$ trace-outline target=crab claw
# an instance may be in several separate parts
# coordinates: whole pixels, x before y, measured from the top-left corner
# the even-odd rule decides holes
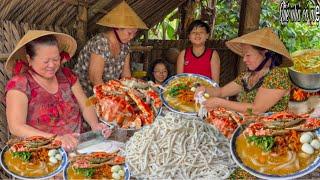
[[[297,126],[287,128],[285,128],[291,130],[289,129],[300,131],[310,131],[320,128],[320,120],[319,120],[315,118],[307,118],[305,122],[306,123],[301,124]]]
[[[112,165],[120,165],[125,163],[125,158],[121,156],[117,156],[111,160],[107,162],[107,164]]]

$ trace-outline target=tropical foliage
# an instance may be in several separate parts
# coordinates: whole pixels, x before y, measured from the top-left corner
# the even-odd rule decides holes
[[[260,27],[271,27],[275,29],[289,50],[291,52],[302,49],[315,48],[320,49],[320,22],[290,22],[286,24],[280,24],[280,5],[283,0],[262,0],[262,9],[260,17]],[[217,16],[215,21],[214,34],[214,39],[230,39],[237,37],[238,33],[240,6],[240,0],[236,1],[224,0],[217,0],[217,7],[216,5]],[[177,31],[179,24],[179,20],[172,17],[176,15],[177,9],[165,17],[164,21],[158,24],[149,31],[149,39],[166,39],[173,40],[179,38]],[[296,0],[287,0],[284,2],[290,3],[291,6],[299,3],[302,9],[311,9],[316,7],[313,0],[304,1]],[[195,16],[198,16],[198,12]],[[207,1],[209,0],[202,0]]]

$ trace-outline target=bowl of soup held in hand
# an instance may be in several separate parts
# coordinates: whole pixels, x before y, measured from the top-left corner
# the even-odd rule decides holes
[[[307,117],[307,115],[297,115],[286,113],[277,113],[272,115],[264,117],[258,117],[254,122],[238,127],[233,136],[230,143],[230,148],[232,156],[235,161],[242,169],[259,178],[266,179],[292,179],[301,177],[316,170],[320,164],[320,147],[319,134],[320,121],[319,119]]]
[[[21,179],[47,179],[56,175],[63,170],[67,163],[67,156],[65,151],[61,147],[61,141],[55,139],[55,137],[47,138],[40,136],[33,136],[28,138],[22,139],[13,139],[9,140],[6,146],[2,149],[0,162],[3,169],[8,173],[14,177]]]
[[[196,87],[200,86],[211,87],[220,87],[217,83],[207,77],[201,75],[186,73],[182,73],[184,74],[179,74],[171,77],[163,83],[164,88],[161,93],[161,98],[165,106],[172,111],[175,112],[188,115],[196,115],[199,109],[199,105],[197,105],[194,98],[195,92]]]

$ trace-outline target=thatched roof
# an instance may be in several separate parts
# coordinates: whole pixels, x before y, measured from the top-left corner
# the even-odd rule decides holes
[[[86,0],[88,1],[80,0],[2,0],[0,6],[0,20],[4,20],[16,22],[22,22],[39,25],[50,26],[56,26],[72,28],[76,23],[78,10],[77,8],[78,4],[82,4],[88,7],[88,29],[90,32],[95,29],[97,20],[109,11],[122,0]],[[150,27],[162,20],[167,14],[187,0],[127,0],[126,2],[130,5],[145,22]]]
[[[28,29],[43,29],[67,33],[77,38],[81,38],[77,34],[79,31],[79,24],[84,18],[87,29],[83,31],[86,34],[94,34],[98,26],[96,22],[122,0],[0,0],[0,41],[3,43],[0,46],[0,56],[7,56],[3,55],[12,51],[16,43]],[[150,28],[159,22],[169,13],[186,1],[187,0],[126,0],[126,1],[146,23]],[[88,12],[83,13],[84,9]]]

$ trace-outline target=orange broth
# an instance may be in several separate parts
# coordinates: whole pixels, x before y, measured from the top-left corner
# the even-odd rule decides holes
[[[168,84],[164,93],[164,97],[170,106],[182,112],[197,112],[197,111],[193,97],[194,97],[194,92],[191,91],[191,88],[197,83],[198,83],[203,86],[207,87],[211,87],[211,84],[204,80],[200,79],[196,77],[181,77],[176,79],[175,79]],[[174,97],[170,96],[168,92],[170,91],[170,89],[178,85],[179,84],[183,84],[188,86],[188,89],[179,92],[181,92],[185,94],[180,94]]]
[[[56,170],[59,166],[61,162],[62,161],[58,161],[58,163],[54,164],[49,163],[47,159],[47,162],[34,160],[34,162],[28,162],[24,161],[17,157],[13,157],[13,153],[9,150],[5,152],[4,157],[4,162],[10,171],[21,176],[28,177],[36,177],[45,176],[51,173]]]
[[[301,151],[297,153],[291,151],[291,157],[296,156],[296,160],[288,165],[284,166],[285,162],[286,163],[295,158],[289,158],[288,154],[284,155],[273,156],[268,152],[263,152],[263,150],[247,141],[245,135],[241,134],[236,141],[236,150],[238,155],[244,164],[249,167],[257,171],[265,174],[276,175],[286,175],[295,173],[300,170],[302,170],[309,166],[315,159],[320,153],[318,149],[315,153],[311,155],[306,154]],[[295,155],[292,154],[295,153]]]
[[[95,179],[113,179],[112,176],[111,167],[108,165],[104,165],[96,169],[92,177],[90,178]],[[91,179],[75,172],[75,170],[71,167],[69,166],[67,170],[68,179],[80,179],[78,180],[87,179]],[[123,179],[125,178],[120,178]]]

